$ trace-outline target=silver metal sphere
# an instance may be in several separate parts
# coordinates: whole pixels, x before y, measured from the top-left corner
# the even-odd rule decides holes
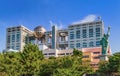
[[[45,28],[44,28],[41,26],[37,26],[34,30],[34,34],[36,38],[40,39],[40,38],[44,36],[42,35],[44,35],[46,31]]]

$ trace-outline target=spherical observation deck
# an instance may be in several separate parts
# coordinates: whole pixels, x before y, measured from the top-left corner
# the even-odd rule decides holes
[[[38,27],[34,28],[34,33],[35,37],[39,39],[43,37],[46,31],[45,28],[44,28],[41,26],[36,26]]]

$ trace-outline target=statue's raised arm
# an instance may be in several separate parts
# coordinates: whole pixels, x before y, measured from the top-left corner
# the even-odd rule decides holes
[[[109,38],[110,34],[110,26],[108,28],[107,35]]]

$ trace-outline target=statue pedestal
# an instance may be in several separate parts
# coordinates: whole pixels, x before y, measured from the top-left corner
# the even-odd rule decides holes
[[[109,60],[108,55],[104,54],[105,55],[100,55],[100,60],[103,61],[108,61]]]

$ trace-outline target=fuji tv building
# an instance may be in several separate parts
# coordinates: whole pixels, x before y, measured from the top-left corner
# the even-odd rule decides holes
[[[82,60],[84,61],[88,61],[92,62],[90,64],[96,71],[98,68],[98,64],[100,61],[100,57],[102,54],[102,47],[100,42],[104,35],[104,24],[102,20],[98,19],[98,20],[91,22],[87,22],[83,23],[73,24],[69,25],[67,29],[61,29],[60,31],[58,27],[57,29],[57,25],[52,24],[52,30],[47,32],[45,28],[41,26],[37,26],[33,31],[29,29],[22,25],[17,26],[13,27],[8,27],[6,30],[6,49],[3,51],[7,52],[6,51],[22,52],[22,51],[27,43],[31,43],[37,45],[47,59],[48,58],[52,56],[57,57],[59,57],[71,55],[73,54],[73,48],[77,48],[76,49],[83,52],[83,56]],[[110,47],[108,45],[107,52],[110,56],[111,52]]]
[[[91,53],[84,57],[86,58],[90,55],[93,50],[93,53],[97,51],[98,53],[96,54],[101,54],[102,50],[100,49],[102,48],[100,44],[100,42],[104,34],[104,24],[102,20],[95,20],[97,21],[74,24],[69,25],[67,29],[64,29],[58,30],[57,26],[53,24],[52,26],[52,30],[50,31],[46,31],[44,27],[40,26],[36,26],[38,27],[34,28],[34,31],[29,30],[29,29],[24,26],[20,25],[21,26],[11,27],[7,28],[6,33],[6,50],[4,51],[22,51],[25,45],[26,44],[31,42],[32,43],[37,45],[44,55],[46,57],[54,56],[56,57],[69,55],[73,54],[73,48],[75,48],[83,52],[89,52]]]

